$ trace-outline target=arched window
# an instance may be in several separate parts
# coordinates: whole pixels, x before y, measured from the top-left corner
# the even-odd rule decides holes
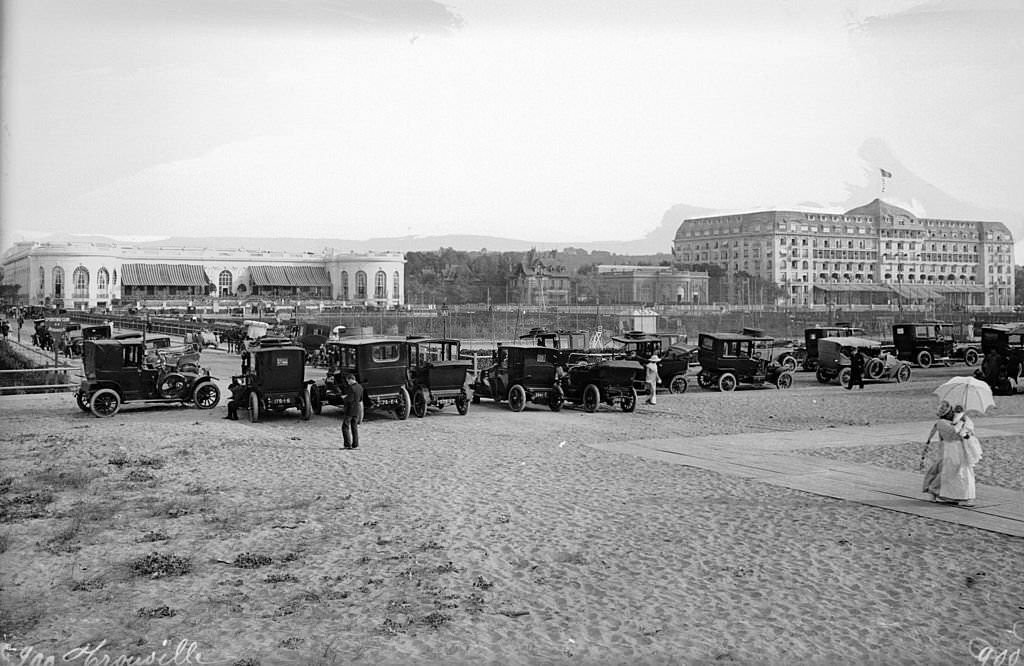
[[[342,271],[340,275],[340,283],[339,288],[340,298],[345,301],[349,300],[350,295],[349,288],[349,277],[347,271]]]
[[[45,270],[43,267],[39,267],[39,281],[37,291],[41,294],[43,294],[45,289]]]
[[[101,294],[106,294],[109,284],[109,274],[106,268],[104,267],[98,270],[97,275],[97,292]]]
[[[375,299],[387,299],[387,277],[384,271],[378,271],[375,276]]]
[[[231,272],[227,270],[224,270],[219,273],[218,282],[219,292],[221,296],[230,296],[232,292],[233,280],[233,276]]]
[[[400,284],[400,275],[398,271],[395,271],[393,275],[393,280],[392,297],[397,300],[400,298],[401,291]]]
[[[53,280],[54,298],[62,298],[64,289],[64,270],[60,267],[55,267],[53,270]]]
[[[74,289],[73,294],[73,298],[88,298],[89,282],[90,277],[88,271],[84,266],[80,266],[73,272],[73,283]]]
[[[112,271],[111,287],[115,287],[117,283],[117,274],[116,269]]]
[[[355,299],[360,300],[367,298],[367,278],[366,273],[362,271],[357,271],[355,278]]]

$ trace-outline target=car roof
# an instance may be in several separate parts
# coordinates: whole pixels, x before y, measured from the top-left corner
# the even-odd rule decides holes
[[[726,332],[716,333],[700,333],[700,336],[704,337],[708,337],[719,340],[738,341],[772,341],[775,339],[770,337],[755,336]]]
[[[983,330],[989,329],[994,330],[1008,334],[1020,334],[1024,333],[1024,323],[1020,322],[1010,322],[1012,323],[1000,324],[989,324],[982,327]]]
[[[328,345],[339,346],[363,346],[382,343],[388,343],[405,342],[406,338],[380,337],[382,338],[336,339],[330,339],[324,343]],[[418,343],[424,340],[417,340]]]
[[[862,347],[873,347],[882,346],[879,341],[870,339],[852,336],[844,337],[827,337],[819,339],[819,344],[824,341],[836,343],[841,346]]]
[[[504,343],[499,346],[502,348],[531,349],[551,351],[560,351],[550,347],[542,346],[534,344],[522,343]]]

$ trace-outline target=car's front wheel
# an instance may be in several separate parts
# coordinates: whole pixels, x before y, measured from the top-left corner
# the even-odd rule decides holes
[[[826,384],[831,381],[831,377],[827,374],[819,367],[816,371],[816,378],[819,383]]]
[[[409,417],[411,410],[411,400],[407,390],[404,386],[399,388],[399,404],[395,409],[395,414],[399,420],[405,420]]]
[[[120,395],[114,390],[109,388],[105,388],[97,391],[93,394],[90,403],[90,408],[93,414],[98,417],[110,417],[116,414],[119,409],[121,402]]]
[[[583,405],[586,412],[595,412],[598,408],[600,401],[600,390],[595,384],[588,384],[585,388],[583,394]]]
[[[426,389],[420,389],[415,391],[412,397],[412,414],[418,418],[422,418],[426,416],[428,403]]]
[[[509,408],[514,412],[520,412],[524,410],[526,402],[526,391],[521,385],[515,384],[510,389],[507,397]]]
[[[795,357],[791,355],[787,354],[780,359],[780,365],[786,369],[790,371],[795,371],[797,367],[797,361]]]
[[[843,368],[840,372],[838,377],[839,383],[842,387],[847,388],[850,384],[852,376],[852,372],[850,368]]]
[[[550,410],[556,412],[560,411],[564,403],[564,393],[560,386],[556,385],[553,390],[549,393],[548,400],[548,405]]]
[[[776,381],[776,386],[780,389],[788,389],[792,387],[793,381],[793,376],[790,371],[786,371],[779,375]]]
[[[623,397],[620,404],[622,411],[629,413],[634,412],[636,408],[638,397],[637,392],[635,388],[631,388],[628,394]]]
[[[311,407],[313,414],[320,415],[322,412],[323,404],[318,387],[311,387],[310,394]]]
[[[221,395],[219,387],[212,382],[207,381],[200,384],[193,389],[192,400],[197,408],[206,410],[215,408],[219,402]]]
[[[310,385],[307,384],[304,388],[302,397],[301,412],[302,419],[307,421],[311,419],[313,412],[313,404],[312,391]]]
[[[89,398],[87,394],[81,391],[75,393],[76,403],[81,410],[85,412],[90,412],[90,403]]]
[[[455,399],[455,403],[458,414],[463,416],[467,414],[469,410],[470,401],[465,392],[463,392]]]
[[[258,423],[260,419],[260,406],[258,393],[254,390],[249,393],[249,418],[251,423]]]
[[[967,349],[964,354],[964,361],[966,365],[971,366],[977,365],[979,360],[979,356],[978,352],[974,349]]]
[[[723,373],[718,380],[718,387],[721,392],[731,392],[735,390],[737,385],[736,377],[731,373]]]
[[[911,372],[910,367],[904,364],[897,370],[896,377],[896,382],[901,383],[907,382],[910,380]]]
[[[865,377],[872,380],[878,380],[884,373],[884,362],[879,358],[872,358],[867,364],[864,370]]]
[[[678,373],[670,379],[668,388],[670,393],[675,394],[680,394],[685,393],[688,387],[688,381],[684,373]]]
[[[931,367],[933,361],[933,357],[931,353],[927,350],[921,350],[918,354],[916,359],[919,366],[923,368],[927,368]]]

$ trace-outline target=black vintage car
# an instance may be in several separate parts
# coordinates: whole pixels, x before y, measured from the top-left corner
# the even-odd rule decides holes
[[[411,401],[408,389],[409,375],[409,346],[405,339],[375,338],[343,338],[338,340],[330,339],[323,344],[323,357],[328,369],[323,381],[317,383],[313,401],[314,412],[319,414],[324,404],[341,407],[346,389],[345,375],[352,374],[364,388],[364,408],[394,413],[399,420],[406,420],[411,412]]]
[[[644,367],[636,360],[614,359],[596,355],[574,354],[574,362],[569,365],[566,374],[560,378],[560,382],[565,402],[583,406],[585,412],[595,412],[602,403],[611,406],[618,404],[624,412],[633,412],[636,407],[639,391],[648,392],[644,380]]]
[[[192,404],[201,409],[213,409],[220,401],[220,390],[207,370],[191,360],[169,359],[158,353],[150,354],[140,338],[125,340],[88,340],[83,343],[83,365],[85,377],[75,394],[76,401],[80,409],[91,412],[98,417],[109,417],[117,413],[122,403],[135,402]]]
[[[484,397],[499,403],[506,400],[511,411],[522,412],[528,402],[546,403],[552,411],[560,410],[563,403],[563,393],[556,376],[563,365],[562,354],[558,349],[531,344],[503,344],[498,346],[494,364],[480,371],[474,381],[472,402],[477,403]]]
[[[248,406],[250,422],[259,422],[262,414],[271,412],[278,413],[290,408],[298,409],[303,420],[309,420],[314,410],[314,382],[305,378],[305,350],[285,340],[273,338],[263,338],[241,354],[241,374],[232,379],[246,388],[240,406]]]
[[[846,323],[836,323],[835,325],[806,328],[804,332],[804,346],[802,350],[802,368],[806,371],[816,371],[818,364],[818,340],[827,337],[863,336],[864,329],[854,327]]]
[[[572,330],[550,330],[543,328],[534,328],[529,332],[519,337],[524,341],[531,341],[540,346],[558,349],[561,353],[562,363],[566,362],[568,355],[574,352],[586,351],[587,345],[587,336],[584,331]]]
[[[981,345],[984,359],[980,368],[975,371],[975,377],[984,380],[991,386],[994,393],[1005,395],[1024,392],[1024,321],[1005,324],[991,324],[983,326],[981,332]]]
[[[411,413],[420,418],[425,416],[429,407],[441,409],[448,404],[454,404],[460,416],[468,413],[470,401],[466,385],[468,376],[473,366],[472,361],[460,358],[460,340],[439,338],[409,338],[409,381],[408,388],[411,398]]]
[[[698,342],[698,356],[701,368],[697,376],[698,384],[705,389],[715,389],[726,392],[735,390],[740,383],[758,386],[768,383],[782,389],[791,387],[793,382],[793,372],[773,359],[774,340],[769,337],[758,337],[732,333],[701,333]]]
[[[696,347],[686,345],[677,342],[663,352],[664,336],[636,331],[629,331],[623,335],[612,337],[612,341],[618,344],[619,357],[638,360],[642,364],[655,355],[659,355],[658,372],[662,385],[667,387],[670,393],[684,393],[688,386],[687,374],[691,365],[697,361]]]

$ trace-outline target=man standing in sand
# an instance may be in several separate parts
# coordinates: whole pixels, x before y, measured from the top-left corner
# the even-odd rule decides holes
[[[863,375],[864,369],[864,358],[861,352],[857,349],[853,348],[850,354],[850,359],[851,363],[850,368],[851,369],[849,382],[845,388],[851,391],[855,384],[862,390],[864,387]]]
[[[353,374],[346,374],[347,389],[343,397],[344,413],[342,424],[342,432],[344,440],[344,449],[354,449],[359,447],[358,425],[361,421],[362,405],[364,390]]]

